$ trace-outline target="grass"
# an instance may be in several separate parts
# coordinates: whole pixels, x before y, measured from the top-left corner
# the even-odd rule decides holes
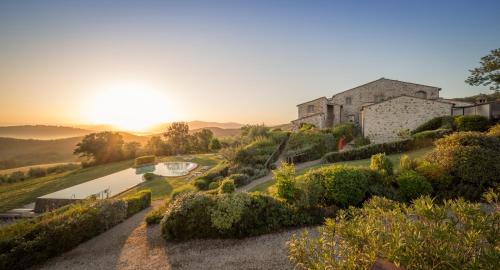
[[[129,168],[134,164],[134,160],[123,161],[86,168],[79,169],[63,173],[50,175],[43,177],[31,179],[15,183],[0,185],[0,212],[4,212],[14,208],[18,208],[30,203],[34,202],[36,198],[50,193],[76,185],[101,177]],[[122,195],[128,195],[134,192],[145,189],[152,189],[153,200],[169,197],[173,190],[184,185],[189,185],[189,179],[190,175],[181,177],[156,177],[155,179],[145,182]],[[201,155],[162,157],[158,159],[160,162],[173,161],[184,161],[188,160],[197,163],[199,166],[193,172],[199,170],[204,166],[214,166],[223,160],[216,155],[212,154],[199,154]]]
[[[193,173],[202,169],[200,167],[206,166],[211,167],[216,165],[223,160],[216,155],[212,154],[201,154],[197,155],[191,155],[192,158],[188,159],[191,162],[197,163],[198,167],[189,174],[185,176],[175,177],[171,177],[155,176],[154,179],[144,182],[119,196],[127,196],[139,191],[146,189],[150,189],[152,192],[152,200],[169,199],[174,189],[176,189],[191,185],[190,181]],[[160,162],[186,161],[186,156],[171,156],[167,157],[158,158]]]
[[[52,167],[60,165],[73,164],[78,164],[75,162],[63,162],[61,163],[50,163],[44,164],[32,165],[7,169],[0,170],[0,175],[9,174],[13,172],[20,171],[25,172],[29,171],[30,168],[45,168]]]
[[[103,176],[129,168],[133,163],[133,160],[129,160],[96,166],[92,167],[79,169],[58,174],[50,175],[43,177],[31,179],[15,183],[0,185],[0,212],[4,212],[13,208],[17,208],[32,202],[38,197],[63,189],[89,181]]]
[[[423,157],[432,150],[432,147],[424,148],[403,153],[388,155],[388,158],[393,162],[395,171],[399,170],[399,161],[402,155],[407,155],[413,158],[421,158]],[[256,186],[250,190],[251,192],[256,191],[269,194],[273,189],[275,184],[275,180],[271,178],[271,180],[260,184]],[[370,159],[364,159],[360,160],[333,163],[338,166],[339,164],[344,165],[355,166],[368,167],[370,164]],[[303,175],[310,170],[327,166],[332,166],[332,162],[327,164],[320,164],[305,168],[296,172],[296,175],[299,176]]]

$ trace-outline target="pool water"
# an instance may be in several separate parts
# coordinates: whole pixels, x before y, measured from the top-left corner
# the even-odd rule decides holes
[[[126,169],[103,177],[102,177],[74,186],[45,195],[39,198],[75,199],[84,199],[94,195],[99,198],[111,197],[123,192],[139,184],[144,181],[143,176],[146,173],[152,173],[163,176],[171,177],[188,175],[191,171],[197,167],[197,163],[187,162],[167,162],[154,165]]]

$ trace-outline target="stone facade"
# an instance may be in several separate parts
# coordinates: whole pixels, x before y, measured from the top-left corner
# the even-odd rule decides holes
[[[372,143],[379,143],[399,140],[398,132],[403,129],[407,129],[412,130],[429,120],[435,117],[441,116],[452,115],[453,104],[437,100],[433,100],[407,96],[400,96],[385,101],[370,105],[364,106],[361,113],[362,129],[363,135],[369,138]]]
[[[298,119],[291,121],[297,129],[303,123],[308,123],[313,124],[319,128],[324,128],[333,126],[336,124],[350,122],[361,125],[360,113],[362,108],[367,105],[377,103],[403,95],[417,97],[424,99],[435,100],[439,98],[439,94],[440,88],[429,86],[381,78],[381,79],[350,89],[334,95],[329,99],[324,97],[297,105],[298,109]],[[322,114],[322,116],[311,117],[318,114]]]

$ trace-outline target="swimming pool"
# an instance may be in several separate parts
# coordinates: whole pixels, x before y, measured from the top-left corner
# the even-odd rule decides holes
[[[199,165],[195,163],[189,162],[165,162],[153,165],[136,168],[130,168],[102,177],[74,186],[45,195],[39,198],[46,199],[84,199],[94,195],[99,198],[111,197],[123,192],[139,184],[144,181],[143,176],[147,172],[169,177],[183,176],[188,174]]]

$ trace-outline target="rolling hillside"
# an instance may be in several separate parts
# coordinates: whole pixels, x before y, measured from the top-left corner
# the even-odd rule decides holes
[[[39,164],[63,162],[77,161],[77,157],[73,155],[73,151],[78,143],[82,140],[83,136],[75,137],[61,139],[49,140],[21,139],[0,137],[0,169],[4,169],[30,165]],[[135,141],[145,145],[149,137],[143,136],[138,136],[128,133],[120,132],[126,142]]]
[[[21,126],[8,126],[0,127],[0,137],[5,137],[21,139],[29,139],[50,140],[82,136],[94,132],[91,130],[71,127],[61,126],[35,125],[25,125]]]

